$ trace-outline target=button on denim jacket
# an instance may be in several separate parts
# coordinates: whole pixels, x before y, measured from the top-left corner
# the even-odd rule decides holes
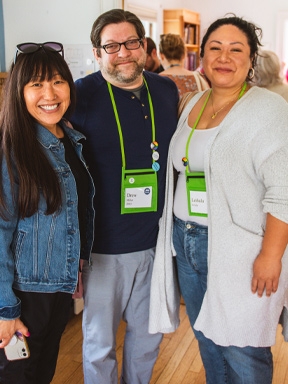
[[[15,295],[12,288],[23,291],[52,293],[61,291],[73,294],[77,284],[80,257],[84,259],[89,259],[93,240],[93,231],[94,211],[92,203],[94,192],[94,188],[91,176],[90,181],[89,206],[87,210],[87,242],[84,248],[80,250],[80,240],[78,218],[78,200],[75,180],[70,168],[65,159],[64,146],[59,139],[38,123],[36,127],[38,140],[42,146],[43,150],[59,177],[62,194],[62,204],[60,210],[50,215],[45,215],[46,207],[46,202],[43,196],[40,196],[39,209],[33,216],[20,219],[12,197],[10,181],[5,160],[3,160],[2,169],[3,190],[5,195],[8,209],[10,214],[8,222],[0,218],[0,319],[13,319],[20,316],[20,301]],[[87,169],[82,154],[82,144],[77,142],[84,137],[81,133],[67,127],[61,122],[62,127],[74,146],[77,154]]]

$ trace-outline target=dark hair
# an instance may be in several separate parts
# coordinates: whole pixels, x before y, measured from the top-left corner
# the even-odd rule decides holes
[[[128,11],[125,11],[121,9],[113,9],[102,14],[97,18],[93,24],[90,36],[91,41],[94,48],[96,48],[101,45],[101,33],[104,27],[110,24],[117,24],[125,22],[131,23],[135,28],[137,34],[139,38],[145,38],[145,30],[143,25],[140,19],[134,14]],[[96,53],[101,57],[101,50],[99,48]]]
[[[146,37],[147,45],[147,54],[150,55],[151,55],[152,50],[155,49],[157,51],[156,45],[152,38],[148,37]]]
[[[182,60],[185,55],[185,47],[184,42],[180,35],[168,33],[169,34],[164,34],[160,36],[159,51],[169,60]]]
[[[0,115],[0,166],[4,159],[7,163],[13,198],[18,210],[18,214],[22,218],[31,216],[37,211],[41,192],[46,201],[47,207],[46,214],[51,214],[59,209],[61,205],[61,191],[58,178],[50,163],[45,155],[37,138],[34,118],[28,113],[24,97],[24,87],[36,76],[40,76],[40,81],[51,80],[56,71],[70,86],[70,105],[65,116],[69,116],[75,105],[76,99],[76,93],[73,79],[68,66],[63,57],[57,52],[41,49],[36,52],[27,54],[19,54],[16,64],[12,64],[5,83],[4,94]],[[4,182],[2,173],[0,171],[0,214],[2,218],[7,219],[6,214],[8,213],[3,192],[2,183]],[[18,184],[17,201],[15,191],[15,184]]]
[[[250,49],[250,57],[252,60],[252,67],[254,68],[256,63],[258,52],[258,47],[262,45],[260,41],[262,37],[262,29],[254,24],[234,15],[218,19],[211,24],[208,28],[202,40],[200,52],[200,57],[203,58],[204,56],[204,52],[205,46],[210,35],[216,30],[220,27],[226,25],[232,25],[236,27],[242,31],[246,35]]]

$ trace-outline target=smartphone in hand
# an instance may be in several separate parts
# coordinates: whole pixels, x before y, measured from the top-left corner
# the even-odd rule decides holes
[[[9,343],[4,349],[7,359],[13,361],[11,360],[16,360],[28,358],[30,354],[27,342],[26,341],[25,336],[19,333],[16,333],[11,339]]]

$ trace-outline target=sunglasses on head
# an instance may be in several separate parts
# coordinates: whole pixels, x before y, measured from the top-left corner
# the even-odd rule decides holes
[[[16,63],[19,53],[25,54],[34,53],[41,49],[48,51],[52,51],[60,53],[64,58],[64,49],[62,44],[57,42],[46,42],[41,44],[29,42],[25,43],[23,43],[16,46],[16,50],[14,58],[14,64]]]

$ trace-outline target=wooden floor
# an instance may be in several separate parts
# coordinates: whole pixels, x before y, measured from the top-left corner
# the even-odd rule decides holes
[[[160,352],[155,366],[150,384],[205,384],[205,374],[198,348],[198,345],[190,326],[188,318],[185,311],[185,305],[181,305],[180,313],[181,321],[180,327],[172,334],[165,334],[160,347]],[[82,354],[81,350],[82,346],[81,314],[72,317],[65,331],[62,339],[56,373],[51,384],[83,384],[82,361]],[[288,343],[283,342],[280,326],[277,335],[277,344],[272,348],[274,361],[274,375],[273,384],[288,384]],[[117,358],[120,367],[121,364],[124,334],[125,330],[125,323],[121,322],[117,336]]]

